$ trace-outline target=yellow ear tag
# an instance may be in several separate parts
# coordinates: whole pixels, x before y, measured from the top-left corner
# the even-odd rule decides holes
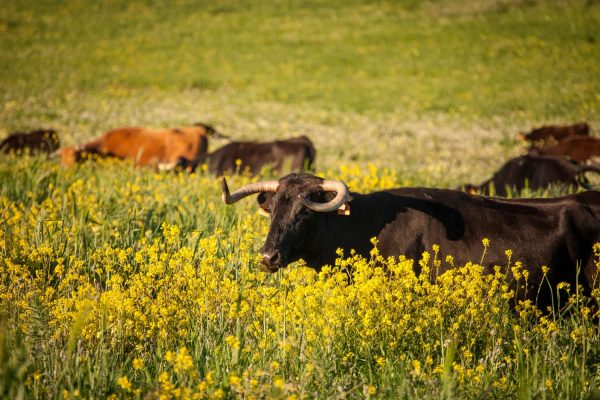
[[[258,212],[261,215],[266,217],[270,217],[270,214],[263,209],[264,208],[259,207]]]
[[[342,215],[349,216],[350,214],[350,207],[348,203],[344,203],[341,207],[339,207],[337,211],[338,215]]]

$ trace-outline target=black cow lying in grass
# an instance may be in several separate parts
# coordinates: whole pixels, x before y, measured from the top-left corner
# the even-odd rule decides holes
[[[242,172],[249,170],[252,175],[257,175],[264,166],[271,166],[274,172],[282,172],[288,162],[290,171],[310,170],[315,162],[316,151],[310,139],[304,136],[294,138],[269,142],[231,142],[211,153],[202,155],[191,161],[181,158],[178,163],[178,167],[189,171],[193,171],[202,164],[207,163],[209,172],[218,176],[228,173]]]
[[[526,187],[533,190],[545,189],[552,185],[563,188],[575,188],[582,187],[590,190],[589,182],[585,176],[586,172],[600,173],[600,167],[592,165],[586,165],[560,157],[546,156],[530,154],[509,160],[489,179],[480,185],[466,184],[463,189],[472,194],[506,196],[510,193],[518,193]]]
[[[16,132],[12,133],[0,143],[0,152],[5,153],[14,152],[29,151],[33,153],[39,152],[49,154],[56,151],[60,147],[60,143],[57,132],[51,129],[39,129],[34,131],[24,132]]]
[[[419,268],[418,262],[423,252],[438,243],[442,260],[448,255],[452,255],[455,261],[453,265],[443,263],[438,273],[470,261],[479,262],[482,255],[482,238],[489,238],[491,244],[483,261],[487,273],[494,273],[493,266],[507,266],[506,249],[512,249],[512,262],[521,261],[528,274],[528,284],[526,289],[519,287],[517,292],[525,298],[536,301],[542,307],[553,304],[550,286],[554,288],[560,282],[569,282],[573,288],[576,282],[582,285],[585,293],[599,286],[598,269],[594,259],[593,245],[600,240],[600,192],[590,191],[554,199],[498,199],[469,195],[459,191],[423,188],[403,188],[364,194],[350,193],[343,182],[324,180],[309,174],[291,174],[276,181],[259,182],[245,186],[231,194],[223,178],[223,199],[226,204],[232,204],[249,195],[257,193],[260,207],[271,215],[271,224],[265,243],[261,250],[263,257],[262,263],[267,271],[274,272],[294,261],[304,259],[308,265],[317,269],[326,264],[334,265],[337,248],[343,248],[346,255],[351,249],[368,258],[372,247],[370,239],[376,236],[380,253],[385,257],[403,255],[415,260],[415,270]],[[549,267],[545,277],[542,266]]]

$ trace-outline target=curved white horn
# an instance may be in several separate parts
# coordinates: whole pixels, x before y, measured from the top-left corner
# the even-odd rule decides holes
[[[253,183],[247,185],[230,194],[228,186],[225,178],[223,176],[222,185],[222,199],[224,203],[228,204],[232,204],[242,199],[243,198],[256,193],[267,192],[275,192],[279,184],[279,181],[265,181]]]
[[[320,212],[328,212],[336,210],[342,206],[346,202],[348,198],[348,188],[344,182],[340,181],[325,180],[321,185],[322,189],[327,192],[337,192],[336,196],[330,201],[326,203],[318,203],[310,201],[306,198],[302,198],[302,203],[307,207],[315,211]]]

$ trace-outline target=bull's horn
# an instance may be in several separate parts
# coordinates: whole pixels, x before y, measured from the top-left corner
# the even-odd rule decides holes
[[[248,196],[256,193],[267,192],[275,192],[279,184],[279,181],[266,181],[258,182],[246,185],[234,192],[230,194],[228,186],[225,178],[223,176],[222,185],[222,199],[224,203],[228,204],[232,204]]]
[[[322,189],[327,192],[337,192],[336,196],[330,201],[326,203],[319,203],[313,202],[304,197],[302,200],[303,204],[307,207],[315,211],[320,212],[328,212],[336,210],[346,203],[348,199],[348,189],[345,183],[340,181],[325,180],[321,185]]]

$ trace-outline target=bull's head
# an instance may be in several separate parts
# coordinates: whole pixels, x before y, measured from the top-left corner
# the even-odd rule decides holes
[[[308,174],[291,174],[276,181],[266,181],[249,184],[230,194],[225,178],[222,182],[222,199],[227,204],[232,204],[247,196],[258,193],[258,202],[261,208],[270,215],[271,223],[268,235],[265,243],[261,250],[263,267],[266,271],[274,272],[290,263],[302,258],[308,261],[318,259],[318,222],[323,213],[337,212],[347,215],[349,211],[347,203],[351,200],[347,187],[343,182],[327,180]]]

